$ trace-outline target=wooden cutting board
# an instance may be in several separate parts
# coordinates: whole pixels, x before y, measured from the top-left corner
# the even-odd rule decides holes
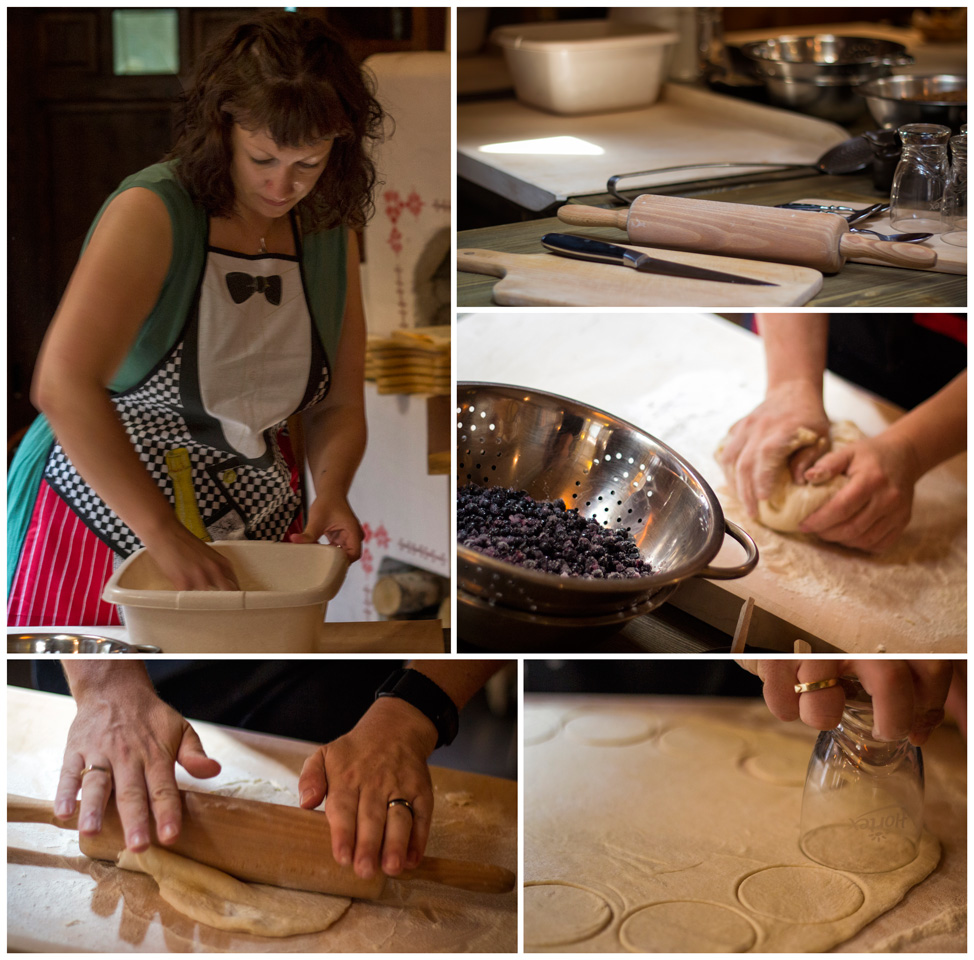
[[[762,286],[695,280],[637,272],[629,267],[595,263],[549,254],[512,254],[489,250],[462,249],[457,251],[457,270],[501,277],[492,294],[496,304],[512,306],[655,306],[746,307],[795,306],[808,302],[822,287],[823,277],[819,271],[809,268],[639,246],[631,244],[617,244],[663,259],[771,282],[778,286]]]
[[[743,600],[756,599],[751,643],[789,652],[796,638],[819,638],[844,652],[874,654],[883,646],[889,654],[961,654],[966,651],[967,515],[966,454],[933,468],[917,485],[911,524],[899,547],[881,559],[796,535],[776,533],[751,520],[729,492],[713,451],[730,426],[757,406],[764,397],[765,357],[759,337],[711,315],[664,311],[657,315],[594,312],[569,318],[553,311],[527,317],[514,311],[497,311],[457,325],[457,379],[515,383],[578,399],[642,427],[687,458],[717,493],[727,518],[742,525],[758,542],[761,558],[753,573],[738,580],[687,580],[668,601],[733,635]],[[833,374],[825,374],[825,406],[834,420],[852,419],[869,435],[878,434],[902,412]],[[715,566],[740,564],[743,550],[728,537]],[[764,611],[787,622],[793,629],[764,633]]]
[[[966,247],[959,247],[945,242],[940,235],[936,234],[930,239],[919,245],[935,250],[938,262],[929,270],[933,272],[967,275],[967,256]],[[856,225],[885,234],[907,231],[892,227],[887,213]],[[838,202],[834,200],[818,198],[803,198],[795,202],[826,205]],[[849,259],[855,262],[882,265],[876,261],[866,257],[851,256]],[[860,209],[870,204],[867,200],[861,204],[853,202],[845,204]]]
[[[392,884],[388,902],[354,901],[345,916],[323,933],[276,939],[225,932],[193,922],[164,903],[151,879],[81,855],[77,833],[42,824],[8,824],[7,909],[8,949],[37,952],[262,953],[366,953],[370,952],[451,953],[468,949],[487,953],[516,951],[517,892],[498,895],[477,894],[432,883]],[[435,807],[428,854],[463,859],[482,857],[514,870],[517,865],[517,785],[513,781],[443,768],[432,767]],[[7,687],[7,785],[10,791],[40,797],[54,795],[67,731],[76,713],[70,697]],[[195,728],[208,754],[222,762],[222,773],[209,781],[195,781],[177,768],[179,786],[193,789],[246,791],[258,786],[280,792],[274,802],[293,803],[302,764],[315,745],[196,721]]]

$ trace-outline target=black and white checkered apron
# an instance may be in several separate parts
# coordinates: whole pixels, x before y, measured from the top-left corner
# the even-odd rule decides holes
[[[280,449],[288,417],[324,399],[330,384],[329,362],[307,305],[299,257],[273,254],[250,256],[210,247],[195,304],[176,345],[141,384],[111,397],[117,413],[148,472],[174,505],[173,454],[190,464],[193,496],[203,525],[211,540],[238,539],[281,540],[300,510],[300,496],[292,487],[292,467]],[[124,559],[142,545],[136,536],[83,480],[58,443],[54,446],[45,468],[45,479],[97,537]]]

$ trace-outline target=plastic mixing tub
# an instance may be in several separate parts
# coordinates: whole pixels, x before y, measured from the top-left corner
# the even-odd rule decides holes
[[[241,589],[233,591],[176,591],[145,550],[136,552],[118,567],[103,591],[103,600],[120,606],[131,642],[156,645],[165,653],[313,653],[316,641],[322,637],[327,603],[336,594],[344,579],[348,563],[339,547],[314,544],[296,544],[261,541],[224,541],[208,545],[230,560]]]
[[[595,113],[638,108],[650,105],[658,99],[665,74],[667,48],[678,41],[678,34],[640,24],[601,20],[581,20],[498,27],[490,38],[503,48],[518,99],[530,105],[561,114]]]

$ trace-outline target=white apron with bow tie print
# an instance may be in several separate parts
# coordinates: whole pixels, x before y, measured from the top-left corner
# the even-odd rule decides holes
[[[300,257],[275,254],[247,255],[210,247],[193,309],[175,346],[143,383],[112,397],[117,413],[146,468],[175,507],[187,525],[203,538],[281,540],[298,514],[301,504],[286,434],[286,418],[324,399],[330,382],[329,362],[307,305]],[[57,443],[46,465],[45,478],[94,534],[124,558],[142,545],[135,535],[84,482]]]

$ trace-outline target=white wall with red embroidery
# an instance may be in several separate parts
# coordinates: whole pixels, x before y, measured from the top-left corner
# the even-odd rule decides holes
[[[377,95],[395,125],[374,156],[381,185],[376,192],[376,213],[364,232],[363,294],[369,335],[388,335],[394,330],[428,325],[442,321],[444,291],[447,322],[450,317],[450,284],[437,281],[438,268],[450,258],[452,174],[452,105],[449,52],[379,54],[365,62],[377,79]],[[420,394],[378,394],[374,384],[366,384],[369,445],[350,494],[350,501],[365,529],[362,559],[350,568],[343,587],[328,607],[327,620],[344,622],[380,619],[372,604],[372,590],[384,559],[397,560],[446,577],[450,577],[452,487],[449,477],[428,475],[426,397]]]

